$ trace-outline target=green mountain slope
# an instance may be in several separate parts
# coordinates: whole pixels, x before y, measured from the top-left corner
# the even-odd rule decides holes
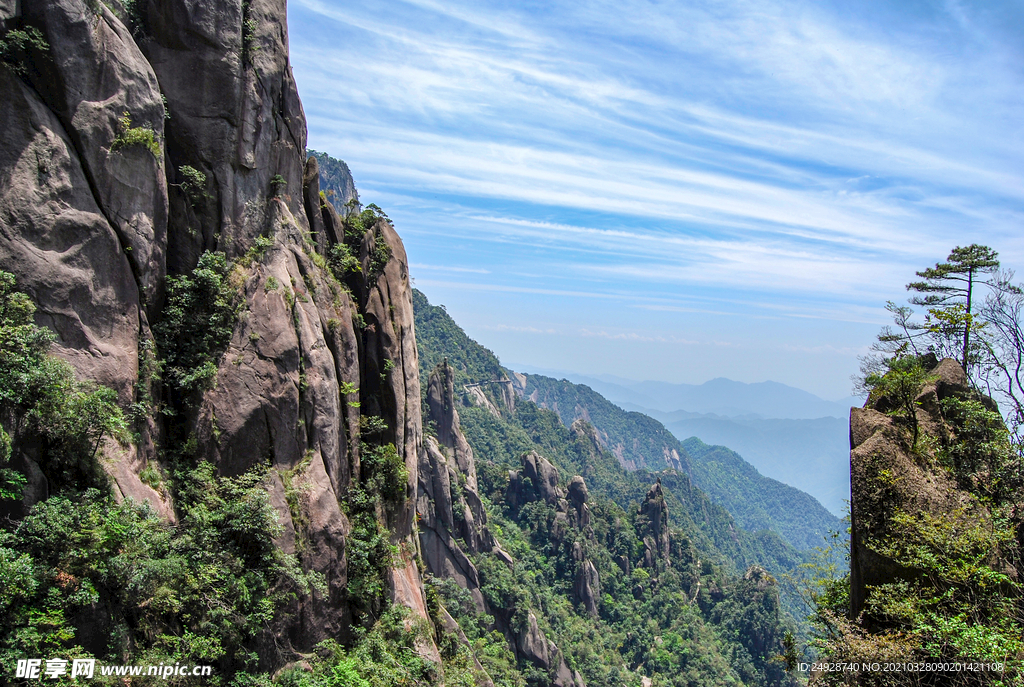
[[[810,495],[761,474],[738,454],[723,446],[707,446],[698,440],[693,444],[683,443],[659,421],[642,413],[626,411],[606,399],[588,386],[538,375],[521,375],[526,379],[524,394],[538,404],[554,411],[567,427],[580,417],[594,426],[602,443],[628,468],[644,467],[655,472],[670,466],[688,474],[695,484],[714,502],[724,507],[743,528],[751,532],[764,529],[774,531],[799,550],[805,550],[821,544],[823,536],[839,527],[839,520]]]
[[[525,629],[532,621],[564,653],[571,668],[580,671],[589,687],[640,684],[639,675],[647,674],[663,685],[795,685],[777,660],[786,631],[799,631],[774,580],[804,562],[803,556],[773,531],[748,532],[679,470],[627,470],[616,456],[603,448],[595,430],[583,420],[566,425],[558,414],[522,397],[509,400],[489,387],[483,397],[465,390],[467,384],[513,378],[492,353],[470,339],[446,313],[417,292],[414,302],[422,377],[444,358],[453,367],[461,427],[475,455],[480,495],[493,537],[516,561],[511,571],[490,553],[469,554],[480,573],[483,598]],[[562,504],[521,495],[537,488],[524,476],[530,451],[551,462],[563,495],[575,475],[583,476],[587,492],[588,524],[572,513],[566,521]],[[474,611],[472,601],[448,582],[434,581],[441,599],[473,641],[496,652],[488,620]],[[587,611],[579,598],[582,570],[593,569],[600,589],[595,609]],[[526,664],[505,660],[501,682],[518,685],[517,673],[529,684],[545,684]],[[663,440],[675,440],[662,428]],[[659,530],[659,513],[667,519]]]
[[[669,466],[688,472],[686,455],[679,442],[660,422],[642,413],[624,411],[587,386],[574,384],[539,375],[525,375],[526,382],[523,394],[539,405],[555,412],[567,427],[578,418],[583,418],[594,426],[603,444],[629,469],[645,468],[657,471]]]
[[[824,538],[829,532],[840,528],[840,521],[809,494],[775,480],[763,476],[737,453],[723,446],[710,446],[694,436],[682,443],[691,460],[693,481],[715,501],[726,505],[729,511],[744,528],[751,530],[767,529],[783,533],[786,540],[799,549],[805,550],[822,545]]]
[[[520,454],[536,449],[565,473],[583,475],[592,491],[600,491],[627,510],[639,500],[657,477],[674,485],[668,498],[671,516],[676,525],[687,530],[713,555],[717,555],[731,567],[740,568],[753,563],[760,563],[779,572],[786,570],[800,555],[774,532],[768,537],[756,538],[737,524],[726,508],[716,503],[691,481],[685,471],[670,469],[664,472],[647,469],[632,472],[623,467],[617,457],[600,448],[596,451],[580,449],[572,431],[557,413],[542,407],[525,398],[518,401],[513,411],[497,416],[491,411],[479,406],[460,409],[463,429],[474,449],[483,460],[497,464],[518,467]],[[432,306],[421,292],[416,291],[414,297],[417,341],[420,355],[421,378],[425,380],[432,366],[446,357],[456,372],[456,384],[511,376],[493,353],[469,338],[441,306]],[[658,437],[682,456],[687,455],[681,444],[657,422],[647,418],[644,427],[660,427]],[[624,438],[629,427],[623,422],[619,427]],[[633,412],[631,416],[646,417]]]

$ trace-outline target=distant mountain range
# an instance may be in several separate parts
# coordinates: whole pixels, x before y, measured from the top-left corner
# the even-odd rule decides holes
[[[659,420],[682,442],[693,436],[706,443],[726,446],[744,457],[762,474],[811,494],[834,514],[841,515],[850,496],[849,448],[849,420],[830,417],[811,419],[765,419],[751,416],[729,417],[680,411],[669,413],[631,407],[627,409],[645,413]]]
[[[535,368],[525,365],[513,365],[519,371],[563,378],[572,383],[585,385],[624,410],[642,413],[656,419],[681,441],[695,437],[707,444],[724,446],[739,454],[764,476],[794,487],[813,496],[834,514],[841,515],[849,498],[849,413],[851,406],[861,406],[863,400],[853,397],[831,402],[799,389],[775,382],[748,384],[721,378],[698,385],[641,382],[606,375],[589,376]]]
[[[715,502],[725,507],[743,528],[749,531],[770,530],[776,532],[797,549],[804,550],[820,545],[828,532],[839,528],[838,518],[817,501],[814,495],[762,474],[735,451],[725,446],[710,446],[690,434],[684,443],[679,433],[648,414],[624,410],[587,386],[540,375],[513,374],[513,383],[523,397],[555,412],[566,427],[578,419],[586,420],[595,428],[599,440],[626,468],[657,471],[669,468],[684,473]],[[835,418],[824,418],[835,423],[845,422]],[[781,422],[818,422],[785,420]],[[824,465],[821,470],[833,469]]]
[[[835,401],[828,401],[806,391],[777,382],[744,383],[722,378],[716,378],[699,385],[631,380],[610,375],[585,375],[516,364],[511,364],[512,369],[529,374],[538,374],[587,385],[609,400],[623,407],[627,404],[640,408],[665,412],[683,411],[731,417],[751,415],[776,419],[814,419],[824,417],[834,417],[848,420],[851,406],[862,406],[863,400],[852,396]]]

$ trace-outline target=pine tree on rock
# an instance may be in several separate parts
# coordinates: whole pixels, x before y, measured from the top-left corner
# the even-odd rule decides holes
[[[923,281],[909,283],[906,289],[923,294],[911,298],[909,302],[929,308],[924,327],[932,334],[938,345],[937,353],[957,354],[965,371],[969,371],[970,364],[974,358],[971,354],[971,333],[980,328],[981,322],[976,322],[972,311],[974,287],[980,284],[989,284],[982,275],[993,274],[998,268],[997,252],[987,246],[973,244],[966,247],[957,247],[952,250],[946,261],[916,273]]]

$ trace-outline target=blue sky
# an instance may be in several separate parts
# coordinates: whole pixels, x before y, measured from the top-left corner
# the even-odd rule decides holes
[[[520,2],[290,0],[290,52],[308,122],[310,147],[347,161],[364,201],[383,206],[405,241],[416,285],[508,364],[696,384],[718,376],[751,382],[775,379],[833,399],[849,394],[849,378],[886,318],[885,300],[902,301],[914,272],[944,258],[955,244],[986,243],[998,250],[1005,266],[1024,269],[1024,2],[661,2],[640,0]]]

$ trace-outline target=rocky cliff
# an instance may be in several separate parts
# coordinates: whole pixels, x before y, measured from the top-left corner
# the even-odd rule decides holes
[[[506,608],[489,603],[482,593],[480,572],[467,554],[487,553],[509,569],[515,567],[512,557],[500,547],[487,527],[487,517],[480,497],[473,451],[461,430],[454,388],[454,373],[445,358],[431,374],[427,393],[428,421],[435,436],[427,436],[420,466],[420,481],[417,496],[417,511],[423,560],[430,573],[436,577],[453,579],[470,593],[477,613],[495,618],[493,627],[502,633],[519,661],[533,664],[553,687],[585,687],[583,679],[569,668],[561,651],[541,631],[534,613],[528,609]],[[561,504],[563,521],[567,508],[564,491],[558,487],[558,473],[542,456],[532,453],[523,458],[527,473],[531,469],[544,497]],[[591,564],[581,580],[581,599],[596,618],[597,573]],[[583,498],[579,506],[585,510],[586,487],[577,476],[576,499]],[[525,615],[525,623],[517,623],[513,618],[518,614]],[[537,497],[535,493],[521,496],[523,501]],[[560,530],[552,529],[552,536],[557,538]]]
[[[866,661],[1006,662],[1006,678],[1019,679],[1021,581],[1021,470],[1018,448],[1013,445],[995,403],[973,387],[958,362],[929,355],[891,359],[887,373],[874,379],[875,386],[864,408],[851,411],[851,519],[849,597],[841,586],[827,586],[818,601],[819,620],[831,633],[823,648],[829,660]],[[920,674],[920,684],[990,684],[990,675]],[[867,672],[846,676],[856,684],[879,684],[877,675]],[[835,684],[835,678],[821,673],[815,677],[822,684]]]
[[[16,4],[3,10],[4,66],[0,72],[0,269],[11,272],[37,305],[36,321],[56,332],[55,352],[72,364],[80,379],[116,388],[122,407],[136,407],[136,440],[120,446],[110,441],[102,461],[118,497],[150,502],[168,521],[178,517],[173,491],[139,477],[147,469],[171,473],[170,461],[208,461],[225,477],[266,469],[265,484],[283,527],[277,545],[325,580],[324,587],[299,597],[275,621],[276,647],[260,663],[279,666],[329,638],[346,642],[364,611],[380,608],[373,600],[352,596],[350,556],[354,520],[361,516],[352,493],[372,488],[383,494],[371,513],[397,551],[385,572],[391,601],[412,611],[406,622],[430,622],[416,558],[414,500],[423,454],[419,381],[408,264],[401,240],[383,213],[362,213],[345,225],[332,203],[320,194],[316,158],[305,159],[306,123],[289,65],[285,0],[60,1]],[[187,367],[166,362],[214,327],[199,318],[212,307],[188,288],[215,278],[229,307],[226,334]],[[32,478],[24,495],[26,509],[55,489],[24,449],[15,458]],[[439,659],[430,639],[417,644],[425,658]],[[156,360],[166,364],[162,382],[154,371]],[[180,321],[170,322],[170,306],[178,307]],[[394,490],[383,490],[387,479],[401,480]]]

